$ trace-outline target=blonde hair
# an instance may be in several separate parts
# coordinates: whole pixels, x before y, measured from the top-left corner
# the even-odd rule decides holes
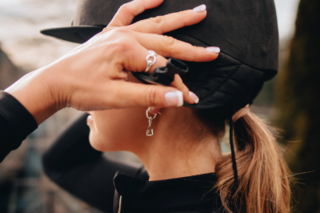
[[[220,196],[223,206],[223,211],[232,212],[236,211],[250,213],[285,213],[290,212],[290,186],[288,176],[289,171],[280,151],[275,138],[266,124],[252,112],[249,112],[234,123],[234,128],[236,153],[236,157],[238,173],[238,188],[233,197],[231,197],[231,193],[234,182],[234,172],[232,166],[232,160],[230,154],[223,157],[220,162],[216,165],[216,171],[217,181],[215,189]]]

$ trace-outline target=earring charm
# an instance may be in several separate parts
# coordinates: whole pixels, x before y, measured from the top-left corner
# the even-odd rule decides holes
[[[149,114],[149,112],[151,108],[148,108],[146,111],[146,116],[148,120],[149,123],[146,133],[147,136],[153,136],[154,134],[154,132],[152,128],[151,130],[152,120],[156,118],[158,114],[161,115],[161,113],[159,112],[153,116],[150,117]]]

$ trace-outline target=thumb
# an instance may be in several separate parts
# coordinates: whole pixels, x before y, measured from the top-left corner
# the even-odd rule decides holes
[[[119,108],[139,106],[150,107],[148,106],[155,107],[177,107],[183,105],[183,93],[180,91],[172,87],[168,87],[157,85],[146,85],[138,83],[129,82],[123,81],[114,82],[114,87],[112,97],[113,100],[108,100],[117,106],[113,106]]]

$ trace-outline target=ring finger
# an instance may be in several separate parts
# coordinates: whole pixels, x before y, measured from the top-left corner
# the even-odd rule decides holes
[[[136,72],[138,72],[145,71],[147,67],[147,63],[146,56],[149,55],[149,50],[148,50],[140,45],[135,45],[133,46],[132,47],[132,51],[127,51],[127,53],[131,55],[126,55],[124,59],[124,63],[123,65],[125,70]],[[193,96],[189,93],[189,89],[187,87],[183,82],[180,76],[176,75],[171,85],[172,86],[183,92],[184,99],[187,103],[192,104],[196,103],[197,102],[194,97],[194,94]],[[166,66],[167,62],[167,59],[162,56],[158,54],[157,53],[155,63],[152,65],[148,73],[151,74],[157,67],[162,66]],[[131,58],[131,60],[125,60],[127,58]]]

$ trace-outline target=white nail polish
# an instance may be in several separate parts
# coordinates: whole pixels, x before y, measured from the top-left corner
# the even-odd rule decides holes
[[[183,93],[180,91],[170,91],[172,92],[167,92],[165,95],[165,100],[168,106],[182,106],[183,104]]]
[[[201,5],[200,5],[194,8],[193,11],[196,12],[202,12],[206,10],[206,6],[207,5],[203,4]]]
[[[93,121],[93,119],[91,115],[90,114],[87,118],[87,124],[94,122]]]
[[[189,96],[194,100],[195,104],[198,104],[199,103],[199,99],[197,95],[194,93],[190,91],[189,92]]]
[[[210,52],[214,53],[218,53],[216,54],[220,53],[220,48],[218,47],[206,47],[205,49]]]

